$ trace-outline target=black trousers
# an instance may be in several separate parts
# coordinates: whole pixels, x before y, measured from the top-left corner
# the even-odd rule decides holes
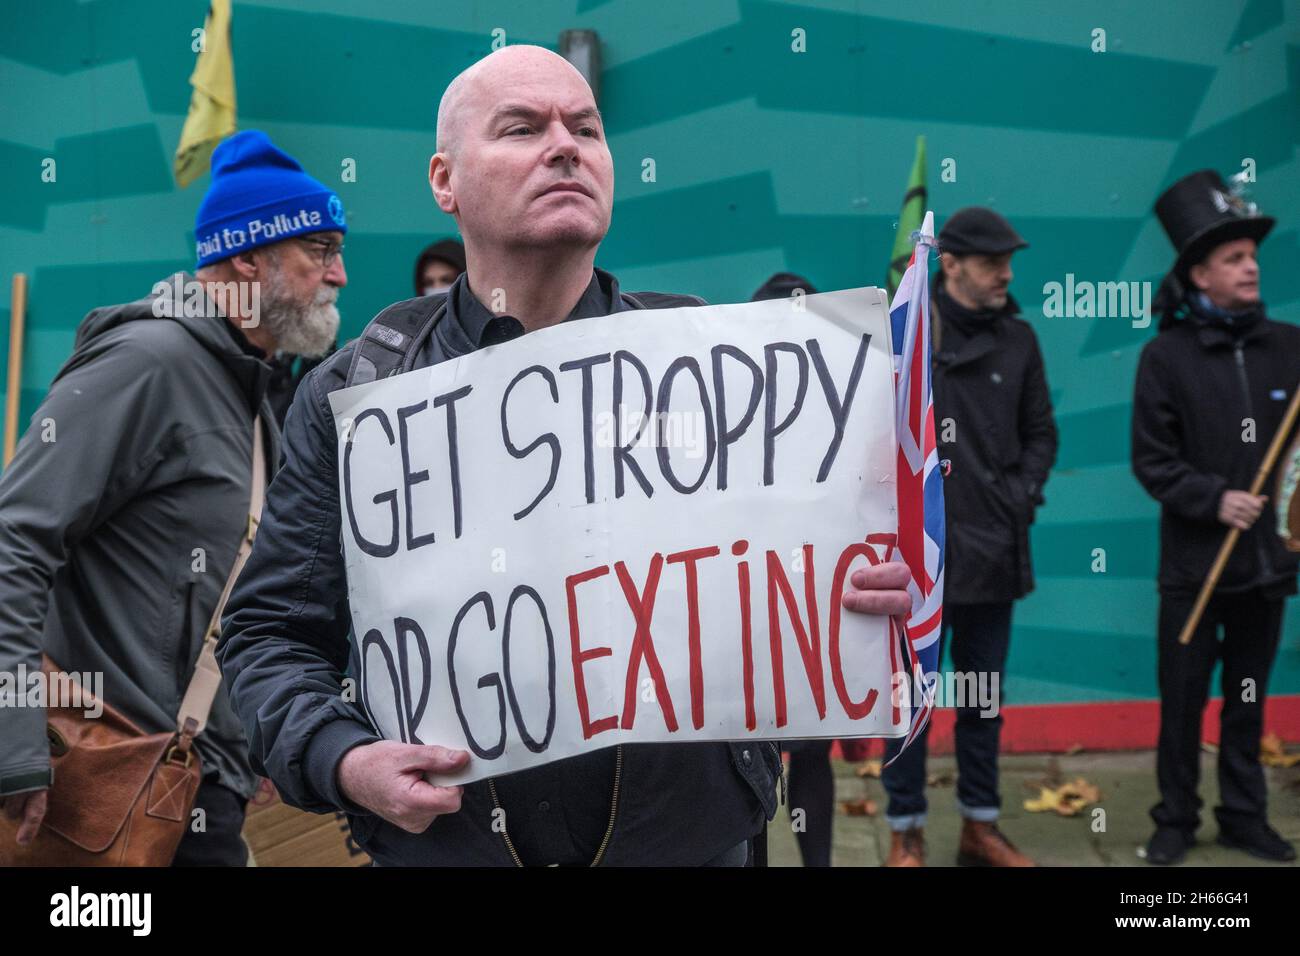
[[[1198,794],[1202,717],[1216,660],[1221,659],[1223,700],[1218,771],[1221,804],[1213,811],[1221,828],[1237,830],[1265,820],[1267,789],[1259,752],[1266,687],[1279,643],[1285,598],[1270,597],[1257,589],[1239,594],[1213,596],[1188,646],[1179,645],[1178,636],[1190,613],[1196,596],[1189,594],[1162,594],[1159,615],[1158,671],[1161,706],[1156,770],[1161,799],[1150,813],[1157,825],[1178,828],[1190,833],[1199,827],[1202,802]]]
[[[247,865],[248,850],[241,836],[247,802],[242,796],[210,779],[206,779],[201,783],[196,799],[195,807],[204,809],[204,831],[195,833],[193,816],[172,863],[173,867],[200,866],[221,866],[242,867]]]
[[[1002,681],[1009,649],[1013,604],[1008,602],[944,606],[940,651],[940,675],[945,643],[949,647],[954,672],[984,676],[984,686],[991,695],[996,676],[996,715],[989,715],[976,701],[939,701],[943,706],[956,706],[955,747],[958,768],[957,797],[961,813],[970,819],[988,822],[998,819],[1001,803],[998,775],[998,758],[1000,746]],[[904,829],[922,825],[928,806],[926,791],[926,748],[929,725],[897,760],[892,760],[902,748],[901,738],[886,741],[886,759],[894,761],[882,772],[882,783],[889,797],[886,817],[893,829]]]
[[[794,833],[804,867],[831,867],[831,861],[834,812],[834,778],[829,756],[833,741],[828,739],[784,740],[781,748],[790,754],[788,805],[793,826],[798,824]]]

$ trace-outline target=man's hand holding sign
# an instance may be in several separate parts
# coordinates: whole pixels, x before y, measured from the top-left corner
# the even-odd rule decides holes
[[[542,329],[529,338],[416,372],[333,393],[349,597],[362,665],[361,702],[388,742],[350,749],[338,769],[344,795],[413,833],[460,806],[460,785],[616,743],[899,735],[908,728],[908,697],[898,692],[888,616],[909,610],[908,570],[893,558],[895,511],[892,369],[883,292],[866,289],[782,301],[625,314]]]

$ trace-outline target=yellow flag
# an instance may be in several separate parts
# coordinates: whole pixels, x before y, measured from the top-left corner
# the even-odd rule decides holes
[[[211,0],[195,69],[190,78],[193,91],[189,110],[174,159],[174,173],[179,186],[185,187],[208,170],[211,155],[217,144],[236,130],[236,105],[232,49],[230,35],[231,7],[230,0]]]

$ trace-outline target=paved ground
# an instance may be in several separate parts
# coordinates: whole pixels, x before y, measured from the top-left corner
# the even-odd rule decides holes
[[[1002,757],[1003,830],[1020,848],[1044,866],[1147,866],[1136,852],[1150,836],[1152,825],[1147,811],[1156,800],[1153,751],[1064,755],[1014,755]],[[889,830],[883,818],[885,799],[879,779],[857,777],[855,764],[834,761],[837,791],[833,859],[835,866],[876,866],[882,864],[889,847]],[[955,760],[951,757],[932,757],[928,763],[932,784],[929,788],[930,811],[926,834],[930,865],[950,866],[955,863],[960,821],[956,811],[953,779]],[[1091,806],[1075,817],[1024,811],[1023,802],[1039,795],[1038,781],[1055,778],[1064,783],[1080,777],[1101,789],[1099,805],[1105,812],[1104,832],[1094,832]],[[1216,845],[1212,808],[1217,798],[1214,755],[1203,754],[1201,794],[1206,803],[1198,843],[1181,866],[1277,866]],[[1266,769],[1270,790],[1269,807],[1271,824],[1286,838],[1300,845],[1300,766]],[[773,866],[798,866],[799,858],[787,808],[782,807],[769,829],[769,854]],[[845,815],[841,801],[874,800],[880,808],[874,817]]]

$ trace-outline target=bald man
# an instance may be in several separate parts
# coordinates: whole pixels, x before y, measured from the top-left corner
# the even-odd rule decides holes
[[[336,389],[399,371],[425,367],[562,322],[635,309],[703,304],[697,297],[621,292],[616,278],[592,264],[610,224],[615,176],[600,114],[583,76],[562,58],[540,47],[514,46],[498,50],[457,76],[443,95],[428,179],[438,207],[455,218],[465,242],[467,269],[447,291],[395,304],[374,319],[362,337],[313,370],[298,392],[284,428],[284,465],[270,489],[255,549],[228,606],[219,656],[234,707],[245,723],[254,767],[271,778],[288,804],[318,812],[346,811],[356,840],[379,865],[745,865],[750,840],[775,813],[779,756],[770,744],[692,743],[611,747],[464,787],[434,787],[425,773],[453,774],[467,765],[468,752],[381,739],[362,707],[346,698],[341,685],[350,662],[357,673],[340,539],[335,430],[327,395]],[[858,572],[844,606],[861,613],[896,614],[910,607],[902,565],[882,565]]]

